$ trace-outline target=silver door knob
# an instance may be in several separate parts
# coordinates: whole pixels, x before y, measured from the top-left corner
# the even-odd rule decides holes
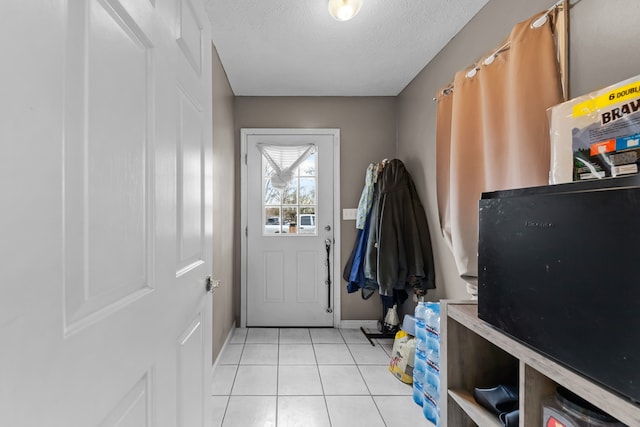
[[[331,230],[331,226],[330,225],[327,225],[323,228],[327,231],[330,231]]]

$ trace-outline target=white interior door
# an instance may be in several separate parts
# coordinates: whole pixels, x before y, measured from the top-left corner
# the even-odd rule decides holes
[[[246,326],[333,326],[333,276],[328,283],[328,273],[334,269],[334,167],[334,150],[338,135],[337,130],[314,130],[293,129],[252,131],[245,130],[243,140],[246,153],[246,264],[246,284],[243,288],[246,301]],[[329,245],[329,262],[327,265],[327,245]]]
[[[211,106],[209,30],[201,0],[119,0],[37,1],[9,0],[0,3],[1,42],[5,62],[1,114],[0,192],[3,196],[0,286],[0,426],[211,426],[209,406],[211,354],[211,301],[205,289],[205,276],[211,273],[211,187],[204,179],[210,175]]]

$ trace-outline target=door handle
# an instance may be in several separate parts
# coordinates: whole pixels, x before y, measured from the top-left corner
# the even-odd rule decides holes
[[[323,228],[327,231],[331,231],[331,226],[329,225],[327,225]]]
[[[209,276],[206,276],[205,284],[205,288],[207,293],[211,294],[213,293],[215,289],[220,287],[220,280],[213,280],[211,275],[207,275]]]
[[[331,304],[331,287],[332,283],[331,278],[331,256],[330,258],[332,240],[329,238],[325,239],[326,258],[327,276],[327,280],[324,282],[327,286],[327,305],[326,312],[331,313],[333,312]]]

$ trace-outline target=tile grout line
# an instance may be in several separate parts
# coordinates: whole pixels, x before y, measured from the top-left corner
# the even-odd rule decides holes
[[[278,418],[279,396],[279,383],[280,361],[279,357],[280,355],[280,337],[281,329],[278,329],[277,343],[277,347],[276,370],[276,389],[275,394],[276,392],[275,413],[275,426],[277,427],[278,423]]]
[[[248,334],[248,330],[244,337],[242,344],[242,351],[240,352],[240,356],[237,363],[233,379],[227,400],[225,407],[224,412],[221,423],[221,426],[224,426],[225,420],[230,402],[233,390],[240,365],[240,361],[245,348],[246,340]]]
[[[369,396],[375,407],[381,420],[385,427],[387,427],[387,424],[381,411],[376,402],[374,398],[371,390],[363,374],[359,364],[358,364],[356,359],[352,352],[352,350],[347,343],[347,348],[353,359],[355,363],[359,373],[369,393]],[[380,345],[378,341],[376,340],[377,345]]]
[[[325,405],[325,409],[327,414],[327,418],[329,422],[329,426],[332,427],[333,424],[328,406],[327,397],[324,385],[320,371],[319,367],[320,367],[316,353],[316,347],[311,336],[312,348],[314,352],[314,357],[316,361],[316,369],[320,383],[322,394],[323,400]]]
[[[385,419],[370,389],[369,390],[369,386],[364,378],[364,375],[363,375],[359,365],[357,365],[360,373],[363,378],[364,381],[366,386],[369,391],[371,399],[385,427],[387,427],[387,424]],[[377,345],[380,345],[378,341],[376,340]]]

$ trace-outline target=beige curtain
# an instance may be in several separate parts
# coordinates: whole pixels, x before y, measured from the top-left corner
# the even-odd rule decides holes
[[[549,131],[546,108],[562,102],[562,90],[552,26],[555,16],[555,11],[542,26],[535,29],[532,25],[543,13],[516,25],[492,61],[482,58],[472,71],[462,70],[455,75],[452,91],[443,90],[438,96],[436,145],[437,149],[437,191],[442,231],[452,250],[460,276],[468,283],[467,290],[475,296],[477,288],[478,201],[482,192],[542,185],[548,184],[549,162]]]
[[[451,250],[453,250],[452,246],[450,206],[449,202],[450,180],[450,160],[451,126],[453,97],[452,94],[452,87],[450,86],[440,91],[437,101],[437,115],[436,138],[437,145],[436,154],[436,172],[437,198],[440,226],[444,237]]]

